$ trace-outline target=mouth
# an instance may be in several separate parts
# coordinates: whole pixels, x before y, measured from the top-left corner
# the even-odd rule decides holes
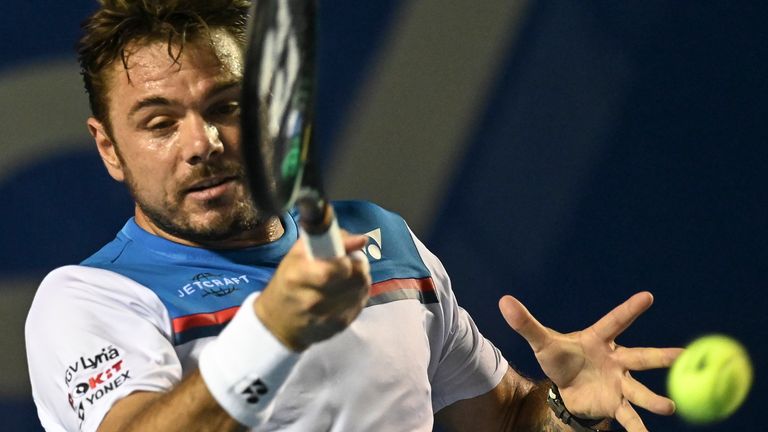
[[[239,178],[240,177],[232,175],[230,176],[217,176],[204,179],[195,183],[184,191],[186,195],[192,197],[193,199],[208,200],[219,197],[230,190]]]
[[[237,176],[216,176],[199,181],[193,184],[193,185],[186,189],[186,192],[194,192],[203,190],[215,187],[230,181],[237,179]]]

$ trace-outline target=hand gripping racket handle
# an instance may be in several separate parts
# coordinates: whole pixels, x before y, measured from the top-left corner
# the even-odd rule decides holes
[[[312,199],[298,199],[297,204],[300,215],[300,230],[301,236],[307,248],[307,252],[312,259],[336,258],[344,256],[346,253],[341,238],[341,234],[333,208],[327,201],[323,200],[316,201]]]

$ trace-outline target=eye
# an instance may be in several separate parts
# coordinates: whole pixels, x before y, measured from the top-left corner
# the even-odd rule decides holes
[[[240,114],[240,107],[239,102],[235,101],[228,101],[230,102],[221,103],[213,106],[209,112],[212,117],[217,118],[238,117]]]
[[[157,117],[150,120],[146,125],[146,129],[153,131],[161,131],[166,130],[174,126],[175,122],[174,120],[168,117]]]

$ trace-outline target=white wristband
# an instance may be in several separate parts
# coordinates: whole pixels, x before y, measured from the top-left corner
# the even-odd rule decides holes
[[[300,356],[287,348],[274,337],[255,315],[253,304],[258,292],[247,297],[233,318],[216,339],[211,342],[202,350],[199,360],[199,370],[210,392],[223,409],[241,424],[252,427],[262,424],[269,418],[272,408],[272,400],[289,375]]]

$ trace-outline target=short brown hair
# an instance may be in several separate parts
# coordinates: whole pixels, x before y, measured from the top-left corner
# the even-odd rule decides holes
[[[223,28],[241,45],[245,44],[246,23],[251,0],[99,0],[100,8],[82,23],[83,35],[77,45],[78,57],[92,113],[95,117],[109,126],[105,70],[119,58],[127,72],[126,48],[133,43],[146,43],[165,40],[168,44],[168,53],[173,60],[177,62],[186,42],[201,35],[210,37],[211,28]],[[179,50],[174,53],[173,46],[178,46]]]

